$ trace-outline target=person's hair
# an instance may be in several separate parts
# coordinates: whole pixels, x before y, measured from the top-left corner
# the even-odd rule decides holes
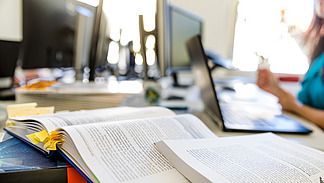
[[[308,46],[306,47],[309,47],[309,58],[312,63],[317,57],[319,57],[324,50],[324,44],[323,29],[321,32],[323,21],[323,19],[318,16],[315,14],[314,13],[312,21],[308,29],[305,33],[304,38],[304,44]]]

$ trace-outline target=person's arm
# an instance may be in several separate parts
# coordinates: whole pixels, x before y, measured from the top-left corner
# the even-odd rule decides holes
[[[296,113],[297,113],[307,119],[313,122],[323,129],[324,129],[324,111],[322,110],[317,109],[304,105],[302,105],[297,108],[299,109],[296,109]]]
[[[258,76],[257,85],[262,89],[278,97],[278,98],[283,110],[295,113],[301,116],[317,125],[323,129],[324,129],[324,110],[320,110],[300,103],[293,95],[289,93],[284,90],[279,86],[277,81],[273,74],[268,70],[259,70],[258,72]]]
[[[279,97],[279,102],[282,106],[282,109],[288,111],[295,113],[301,116],[317,125],[323,129],[324,129],[324,110],[317,109],[303,104],[297,101],[295,97],[292,94],[285,92]]]

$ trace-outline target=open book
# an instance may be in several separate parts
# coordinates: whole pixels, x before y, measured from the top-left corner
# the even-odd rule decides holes
[[[275,182],[305,182],[323,183],[324,179],[324,152],[317,150],[291,142],[280,137],[270,133],[264,134],[208,139],[174,140],[167,140],[156,143],[158,150],[164,154],[172,165],[181,173],[192,182],[197,182],[201,183],[206,182]]]
[[[45,115],[21,117],[10,118],[5,130],[9,133],[17,137],[38,149],[49,155],[54,152],[53,146],[58,146],[57,150],[91,182],[188,182],[188,180],[169,164],[165,157],[155,149],[154,143],[162,140],[181,139],[208,138],[213,138],[217,137],[199,119],[192,115],[176,115],[171,110],[160,107],[146,107],[142,108],[122,107],[115,108],[59,113]],[[41,142],[37,144],[31,143],[37,139]]]

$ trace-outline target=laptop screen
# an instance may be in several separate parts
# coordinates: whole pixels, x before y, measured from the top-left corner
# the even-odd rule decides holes
[[[205,110],[219,125],[223,125],[224,120],[221,112],[217,96],[214,87],[215,87],[213,81],[211,77],[211,72],[207,64],[207,57],[205,54],[202,43],[201,42],[201,38],[198,34],[198,36],[195,36],[189,40],[186,43],[190,58],[191,59],[192,69],[196,82],[196,83],[200,89],[201,93],[201,97],[205,105]]]

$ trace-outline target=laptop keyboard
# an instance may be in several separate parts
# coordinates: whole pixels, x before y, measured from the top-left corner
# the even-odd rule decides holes
[[[267,116],[265,117],[253,115],[253,114],[248,112],[244,110],[233,109],[232,107],[222,107],[222,114],[225,122],[227,126],[238,127],[245,128],[243,127],[250,128],[270,128],[274,127],[273,116]]]

